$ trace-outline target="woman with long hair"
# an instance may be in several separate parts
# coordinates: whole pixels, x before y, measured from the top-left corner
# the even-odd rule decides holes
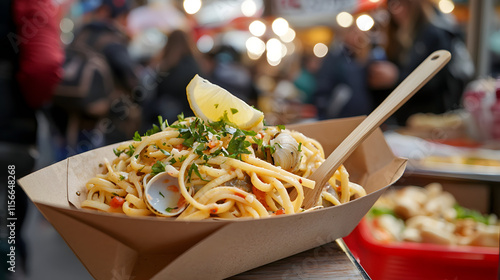
[[[157,58],[152,60],[151,67],[156,72],[156,78],[152,88],[152,92],[143,105],[143,128],[150,128],[153,123],[156,123],[159,115],[166,119],[171,123],[177,120],[177,115],[183,112],[185,116],[192,116],[193,114],[186,97],[186,87],[192,78],[197,74],[203,75],[200,65],[197,58],[198,56],[196,49],[188,33],[181,30],[174,30],[168,36],[167,43]]]

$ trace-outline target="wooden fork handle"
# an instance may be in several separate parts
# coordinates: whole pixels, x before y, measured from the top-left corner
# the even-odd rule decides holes
[[[338,168],[361,143],[378,127],[390,116],[406,102],[440,70],[444,67],[451,57],[451,54],[445,50],[437,50],[428,57],[409,75],[403,80],[383,102],[354,129],[328,157],[309,178],[316,182],[314,190],[308,189],[304,189],[305,197],[303,205],[306,210],[315,205],[319,199],[324,186]]]

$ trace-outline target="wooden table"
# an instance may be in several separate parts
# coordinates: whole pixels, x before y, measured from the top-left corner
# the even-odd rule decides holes
[[[371,279],[352,255],[342,239],[338,239],[336,242],[328,243],[324,245],[286,258],[248,271],[229,278],[230,280],[253,279],[340,279],[344,280],[349,279]]]

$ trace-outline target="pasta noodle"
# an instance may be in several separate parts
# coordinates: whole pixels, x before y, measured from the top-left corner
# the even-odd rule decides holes
[[[137,132],[133,141],[123,144],[114,150],[117,156],[113,161],[104,160],[105,172],[98,174],[87,182],[87,199],[81,203],[82,207],[107,212],[120,212],[130,216],[147,216],[151,215],[170,216],[180,219],[195,220],[210,218],[230,219],[247,217],[256,218],[267,217],[273,215],[297,213],[306,210],[301,207],[304,197],[304,188],[314,188],[314,181],[306,178],[324,161],[324,151],[319,142],[295,131],[288,130],[281,126],[269,126],[256,131],[246,131],[238,129],[223,121],[207,123],[195,117],[185,118],[181,115],[175,123],[168,125],[160,118],[160,126],[155,126],[142,137]],[[322,200],[317,206],[325,205],[337,205],[345,203],[358,196],[367,195],[361,186],[349,181],[349,174],[344,166],[340,166],[323,191]],[[160,210],[154,201],[175,199],[176,206]],[[159,181],[163,189],[155,192],[149,185],[157,184],[154,180]],[[294,199],[289,195],[293,188],[297,194]],[[172,178],[173,184],[167,183]]]

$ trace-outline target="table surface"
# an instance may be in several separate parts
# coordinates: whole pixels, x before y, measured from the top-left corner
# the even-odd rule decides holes
[[[229,278],[230,280],[251,279],[343,279],[371,279],[364,270],[354,258],[342,239],[339,239],[334,242],[328,243],[324,245],[286,258],[248,271]]]

